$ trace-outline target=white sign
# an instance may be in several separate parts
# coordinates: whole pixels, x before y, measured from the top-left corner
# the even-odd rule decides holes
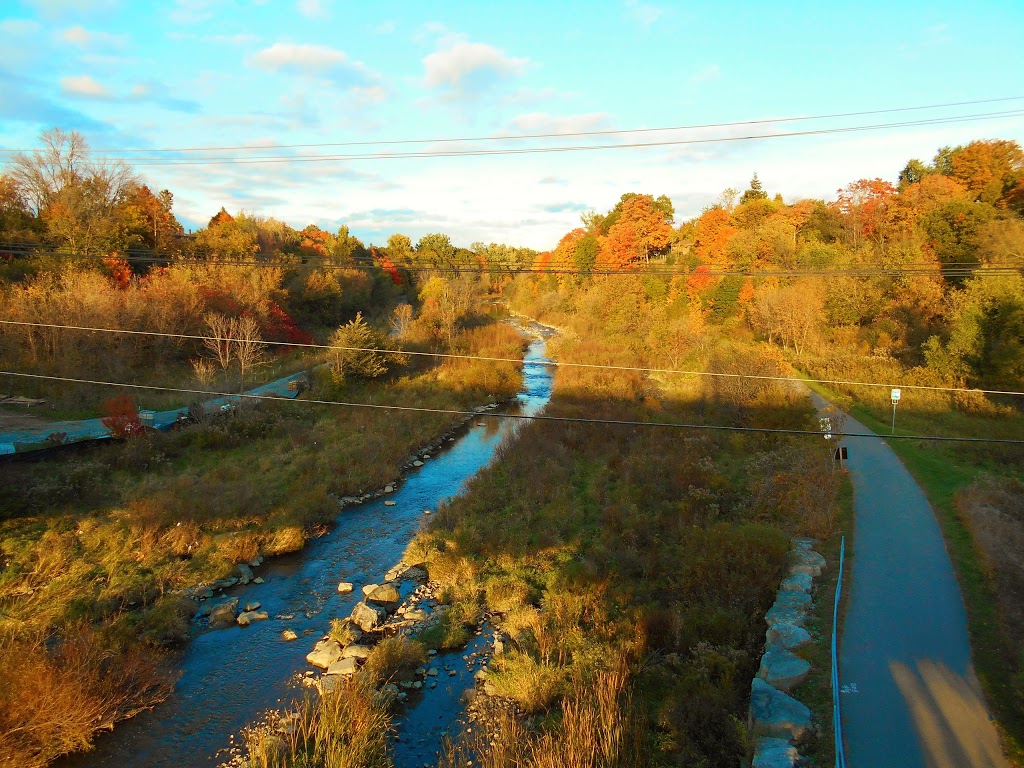
[[[900,400],[901,394],[901,390],[898,388],[893,388],[891,391],[891,395],[892,403],[895,404]]]

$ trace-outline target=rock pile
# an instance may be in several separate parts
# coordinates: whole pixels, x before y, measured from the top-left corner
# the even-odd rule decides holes
[[[826,564],[824,557],[814,550],[815,540],[798,538],[792,541],[792,565],[789,574],[780,586],[776,600],[766,616],[766,646],[757,675],[753,681],[748,720],[749,729],[757,737],[752,768],[792,768],[799,764],[799,755],[795,745],[812,730],[810,709],[789,694],[805,682],[811,671],[811,664],[794,652],[810,643],[813,638],[804,626],[812,604],[813,580],[821,574]]]

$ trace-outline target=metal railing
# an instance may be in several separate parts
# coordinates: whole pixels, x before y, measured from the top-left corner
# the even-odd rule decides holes
[[[834,602],[834,607],[831,648],[832,660],[832,673],[831,677],[833,701],[833,723],[835,743],[835,768],[846,768],[842,729],[838,657],[837,649],[838,627],[838,616],[842,590],[845,550],[845,535],[841,541],[841,545],[839,561],[839,570]]]

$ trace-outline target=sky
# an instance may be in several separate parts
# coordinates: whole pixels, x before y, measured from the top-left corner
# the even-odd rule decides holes
[[[834,199],[837,189],[859,178],[894,179],[910,157],[929,160],[938,148],[987,137],[1024,141],[1024,116],[990,117],[965,122],[798,136],[780,134],[1024,109],[1024,99],[930,110],[782,122],[794,118],[1024,96],[1014,57],[1024,25],[1024,2],[902,2],[675,3],[643,0],[530,2],[283,0],[3,0],[0,12],[0,150],[35,148],[41,131],[53,127],[78,130],[97,151],[124,153],[150,187],[174,192],[176,214],[189,229],[203,226],[220,207],[280,219],[297,228],[313,223],[332,231],[344,223],[365,242],[384,243],[390,234],[447,233],[457,245],[494,241],[550,250],[586,210],[608,211],[625,191],[668,196],[675,202],[677,223],[698,214],[728,187],[743,191],[755,171],[771,195]],[[318,155],[611,145],[612,149],[488,156],[309,160]],[[763,124],[591,136],[473,142],[469,138],[693,126],[765,120]],[[275,163],[216,164],[213,158],[284,157]],[[625,143],[702,141],[630,149]],[[415,144],[351,144],[429,139]],[[207,152],[157,150],[229,147]],[[295,144],[342,144],[334,147],[299,147]]]

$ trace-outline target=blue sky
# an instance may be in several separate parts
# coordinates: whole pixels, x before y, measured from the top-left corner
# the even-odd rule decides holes
[[[680,220],[698,213],[726,187],[744,188],[754,170],[769,191],[787,198],[833,197],[837,188],[861,177],[894,178],[909,157],[930,158],[939,146],[983,138],[1024,139],[1024,117],[836,135],[559,154],[228,165],[147,165],[153,158],[198,160],[201,153],[154,154],[152,149],[425,139],[674,126],[827,114],[1024,95],[1013,56],[1024,28],[1024,3],[673,3],[639,0],[608,2],[351,2],[340,0],[181,0],[149,3],[126,0],[5,0],[0,18],[0,148],[32,147],[41,129],[54,126],[79,129],[96,149],[140,149],[136,168],[153,187],[174,191],[177,213],[187,225],[203,224],[220,206],[281,219],[299,228],[311,222],[333,229],[343,222],[366,241],[382,242],[392,233],[447,232],[457,244],[497,241],[550,249],[587,209],[607,210],[626,190],[671,196]],[[656,134],[663,139],[715,138],[1024,108],[1020,101],[928,112]],[[362,147],[268,150],[274,156],[352,153]],[[555,144],[623,143],[651,138],[640,134],[599,139],[559,139]],[[450,148],[454,145],[425,144],[379,150]],[[238,157],[248,153],[217,151],[209,157]]]

